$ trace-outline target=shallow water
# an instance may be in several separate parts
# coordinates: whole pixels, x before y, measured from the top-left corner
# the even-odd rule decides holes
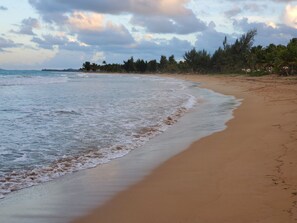
[[[107,78],[113,79],[122,78],[128,81],[133,80],[153,82],[158,85],[163,86],[162,84],[170,88],[161,88],[166,92],[175,96],[172,96],[173,102],[178,104],[175,110],[166,111],[160,112],[160,116],[164,114],[163,118],[159,118],[161,124],[161,128],[153,126],[146,126],[136,133],[145,136],[136,138],[145,138],[141,143],[131,149],[129,154],[119,159],[114,159],[111,161],[92,169],[82,170],[49,182],[8,194],[0,201],[0,222],[13,223],[47,223],[68,222],[75,217],[83,215],[97,206],[105,202],[119,192],[146,176],[153,169],[169,158],[181,152],[192,142],[203,137],[222,130],[226,127],[225,123],[232,118],[232,112],[239,105],[239,101],[233,97],[219,94],[206,89],[200,89],[196,83],[186,82],[173,79],[165,79],[156,77],[130,76],[112,76],[106,75]],[[58,162],[69,162],[66,158],[58,158]],[[94,158],[83,155],[83,159],[91,160]],[[80,156],[77,156],[76,163],[80,162]],[[92,77],[83,77],[83,74],[79,74],[81,78],[94,78]],[[71,110],[69,116],[75,115]],[[146,112],[145,115],[149,116],[151,112]],[[137,112],[135,119],[139,118]],[[145,117],[144,123],[148,123]],[[159,95],[161,92],[154,92]],[[145,135],[148,131],[150,135]],[[98,153],[99,158],[102,153]],[[37,175],[32,174],[33,178]],[[78,167],[82,169],[83,165]],[[130,129],[132,125],[128,125]]]
[[[188,93],[189,83],[179,80],[133,75],[103,75],[76,73],[42,72],[38,71],[0,71],[0,197],[13,191],[44,182],[75,171],[92,167],[126,155],[132,150],[141,146],[150,139],[164,131],[187,111],[197,105],[197,98]]]

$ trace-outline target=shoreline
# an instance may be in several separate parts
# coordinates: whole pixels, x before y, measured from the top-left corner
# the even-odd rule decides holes
[[[297,222],[297,216],[297,127],[297,81],[268,76],[255,78],[250,77],[179,75],[160,75],[198,82],[203,82],[202,86],[226,95],[233,95],[237,98],[243,98],[242,104],[234,113],[235,118],[227,123],[228,128],[224,131],[213,134],[193,143],[188,149],[165,162],[142,181],[132,186],[117,195],[101,207],[96,208],[89,214],[74,221],[78,223],[89,222],[205,222],[235,222]]]
[[[172,157],[184,150],[193,142],[198,139],[225,129],[226,127],[225,123],[231,119],[234,108],[237,107],[239,102],[232,96],[225,96],[214,92],[210,90],[200,88],[199,85],[192,82],[186,82],[185,94],[190,95],[197,98],[199,106],[195,106],[178,119],[180,120],[161,134],[153,138],[139,148],[132,151],[127,155],[119,159],[115,159],[111,162],[89,169],[82,170],[62,177],[58,179],[20,190],[7,195],[0,203],[0,221],[10,223],[19,222],[21,217],[23,223],[65,223],[84,215],[98,205],[104,205],[104,203],[126,189],[140,181],[150,174],[153,170]],[[165,80],[171,82],[171,79]]]

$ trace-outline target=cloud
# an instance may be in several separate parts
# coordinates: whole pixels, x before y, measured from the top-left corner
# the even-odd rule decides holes
[[[296,37],[296,29],[295,29],[284,24],[269,24],[258,22],[249,22],[247,18],[245,18],[238,20],[234,20],[233,25],[235,29],[245,32],[252,29],[257,29],[257,35],[255,38],[255,44],[259,44],[265,46],[269,45],[270,43],[286,45],[289,41],[291,39],[295,37]]]
[[[63,36],[54,36],[49,34],[47,35],[43,35],[42,38],[37,37],[33,37],[32,40],[32,42],[36,43],[38,46],[39,47],[45,49],[54,49],[55,46],[64,46],[69,42],[67,37]]]
[[[122,47],[114,48],[116,47],[107,46],[101,47],[104,52],[105,60],[108,62],[112,62],[121,63],[125,60],[132,56],[136,59],[141,59],[148,60],[159,59],[162,54],[168,57],[174,53],[176,59],[178,60],[182,59],[184,52],[188,50],[193,47],[189,42],[185,40],[181,40],[177,38],[173,38],[169,40],[156,40],[158,39],[151,40],[143,39],[131,46],[127,47]]]
[[[241,13],[242,11],[242,9],[238,7],[235,7],[231,9],[226,11],[225,11],[224,15],[225,13],[225,17],[230,18],[235,16]]]
[[[176,59],[181,59],[185,51],[186,51],[192,47],[191,43],[185,40],[181,40],[175,37],[171,38],[173,39],[167,40],[143,40],[138,43],[131,51],[137,55],[145,56],[144,57],[144,58],[149,59],[154,59],[158,58],[162,55],[169,56],[173,54],[174,53],[176,57]]]
[[[6,52],[6,49],[9,48],[13,48],[21,46],[22,45],[14,42],[14,41],[0,37],[0,52]]]
[[[113,24],[109,24],[105,29],[96,31],[90,30],[81,30],[77,32],[77,36],[78,40],[88,45],[94,46],[111,45],[116,45],[114,46],[123,45],[128,45],[134,43],[134,39],[129,32],[124,26],[120,25],[118,26]]]
[[[273,1],[280,2],[293,2],[297,0],[275,0]]]
[[[267,7],[265,4],[259,5],[261,4],[252,3],[248,3],[244,5],[243,9],[247,11],[258,12],[260,12]]]
[[[284,16],[284,20],[285,24],[287,24],[289,26],[293,27],[297,29],[297,5],[293,6],[291,5],[287,5],[285,9]]]
[[[39,67],[46,68],[65,69],[69,68],[73,68],[77,69],[80,68],[85,61],[90,61],[91,57],[90,57],[92,54],[80,51],[59,50],[53,57],[49,58],[45,61],[40,64]]]
[[[256,14],[262,13],[268,9],[268,10],[270,9],[266,7],[268,6],[264,4],[254,3],[256,2],[251,2],[247,1],[247,3],[242,4],[238,4],[230,9],[226,10],[224,13],[225,17],[230,18],[234,17],[241,14],[245,14],[250,13],[248,14],[253,14],[258,13]],[[241,1],[244,2],[245,0]]]
[[[88,13],[78,12],[79,11],[75,12],[68,18],[68,22],[72,28],[72,29],[83,30],[102,30],[104,27],[104,17],[102,14],[94,13]]]
[[[109,21],[105,21],[105,19],[103,15],[96,13],[92,13],[74,12],[68,19],[69,28],[72,33],[77,36],[78,40],[88,45],[97,46],[109,44],[107,45],[128,45],[134,43],[134,39],[128,30],[122,25],[118,25],[113,23]]]
[[[160,14],[169,16],[181,14],[185,14],[189,11],[185,6],[190,0],[124,0],[120,1],[116,0],[102,0],[98,1],[90,0],[81,1],[77,0],[70,1],[66,0],[29,0],[29,3],[38,10],[42,14],[47,14],[51,12],[63,12],[61,13],[69,12],[78,11],[76,10],[90,11],[100,13],[114,14],[129,13],[136,14],[153,15]]]
[[[33,31],[33,29],[38,29],[40,28],[40,24],[38,20],[36,18],[32,18],[30,17],[26,19],[23,19],[22,21],[20,26],[19,24],[19,29],[15,31],[16,30],[12,30],[13,33],[28,35],[36,35]]]
[[[229,43],[230,43],[234,41],[234,37],[228,34],[216,31],[214,22],[211,22],[208,29],[200,34],[197,35],[197,39],[195,45],[196,48],[200,50],[205,49],[209,52],[212,53],[214,53],[218,48],[223,46],[223,41],[226,36]]]
[[[190,43],[185,40],[181,40],[177,38],[173,38],[169,40],[151,39],[143,39],[131,45],[105,45],[86,47],[84,50],[83,48],[77,49],[73,48],[71,52],[64,47],[61,48],[54,57],[47,61],[42,64],[42,68],[43,67],[65,68],[67,63],[67,68],[70,67],[77,68],[81,66],[84,61],[89,61],[99,63],[105,60],[109,63],[122,63],[123,61],[128,59],[132,56],[136,59],[140,58],[146,60],[159,59],[161,55],[166,55],[167,57],[173,54],[175,55],[177,60],[182,58],[184,52],[188,50],[192,47]],[[51,41],[64,46],[65,46],[67,41],[65,40],[55,40]],[[51,37],[54,39],[59,38],[55,37]]]
[[[279,3],[293,2],[297,0],[295,0],[265,0],[268,2],[281,2]],[[251,1],[251,0],[232,0],[228,0],[228,1],[233,2],[240,2],[238,1],[243,2],[251,2]],[[252,0],[255,2],[257,2],[257,0]]]
[[[204,30],[206,27],[204,23],[196,17],[192,10],[187,8],[186,5],[191,0],[124,0],[120,1],[114,0],[103,0],[99,1],[89,0],[82,1],[74,0],[76,1],[56,0],[29,0],[32,6],[37,9],[45,21],[60,24],[67,21],[67,14],[72,14],[77,11],[92,12],[102,14],[110,14],[117,15],[130,13],[133,17],[132,24],[144,27],[147,31],[157,33],[171,33],[186,34]]]
[[[118,25],[113,23],[109,21],[105,21],[105,19],[103,15],[96,13],[74,12],[68,16],[63,26],[65,30],[64,35],[52,35],[50,34],[32,38],[32,42],[38,45],[38,47],[46,49],[53,49],[57,46],[59,49],[70,50],[74,50],[89,51],[90,47],[97,49],[104,45],[111,45],[115,46],[124,45],[129,45],[134,43],[135,41],[128,30],[122,25]],[[74,38],[70,36],[76,36]]]
[[[291,25],[293,8],[289,8],[286,12],[286,24],[255,22],[261,19],[259,15],[265,17],[268,13],[277,12],[277,8],[283,7],[291,1],[279,0],[252,1],[244,0],[233,0],[209,2],[195,5],[196,0],[97,0],[71,0],[27,0],[40,15],[43,20],[59,30],[63,30],[64,35],[44,35],[39,37],[35,36],[31,39],[38,47],[46,49],[58,49],[64,53],[59,54],[59,59],[68,54],[68,50],[76,53],[81,52],[86,60],[105,58],[109,62],[121,62],[131,56],[148,60],[159,58],[161,54],[169,55],[173,54],[181,58],[184,53],[193,47],[190,42],[176,38],[168,39],[171,35],[163,35],[168,34],[189,35],[187,37],[192,38],[194,33],[197,38],[195,45],[197,49],[205,49],[212,53],[222,45],[223,40],[226,35],[230,43],[242,33],[257,27],[256,44],[266,45],[272,42],[276,44],[286,44],[294,35],[295,29],[289,26],[289,20]],[[220,29],[227,29],[229,34],[217,31],[214,21],[208,26],[203,19],[214,19]],[[201,13],[205,4],[211,11],[209,16]],[[233,20],[233,28],[228,24],[223,24],[226,20],[224,16]],[[273,21],[277,21],[276,16],[268,16]],[[251,20],[245,18],[241,19],[243,15],[249,16]],[[143,38],[147,34],[151,34],[151,38]],[[167,39],[156,39],[155,36],[163,37]],[[120,22],[123,15],[125,19],[123,23]],[[194,13],[194,9],[200,13]],[[131,35],[130,30],[134,30]],[[223,10],[224,14],[220,14]]]
[[[132,17],[131,22],[133,25],[140,26],[145,28],[147,32],[156,33],[167,33],[184,34],[188,34],[196,32],[205,30],[207,26],[206,25],[206,24],[197,18],[193,13],[190,13],[186,16],[180,16],[178,15],[173,17],[155,16],[148,16],[136,15]]]
[[[0,10],[3,11],[9,10],[8,9],[8,8],[4,6],[0,6]]]

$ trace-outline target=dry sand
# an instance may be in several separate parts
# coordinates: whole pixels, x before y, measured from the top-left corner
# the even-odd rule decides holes
[[[105,223],[109,222],[116,223],[176,223],[240,223],[244,222],[249,223],[257,222],[266,223],[282,223],[297,222],[297,78],[288,79],[270,76],[258,78],[244,77],[182,75],[176,77],[203,83],[203,87],[209,88],[221,93],[231,95],[244,99],[241,106],[234,113],[235,118],[228,122],[228,128],[224,131],[214,134],[194,143],[185,151],[169,160],[152,172],[152,174],[139,183],[121,193],[101,207],[96,208],[88,215],[76,220],[75,223]]]

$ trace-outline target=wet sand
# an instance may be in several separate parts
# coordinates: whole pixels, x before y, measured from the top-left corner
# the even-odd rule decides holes
[[[246,77],[181,75],[175,77],[203,83],[203,86],[224,94],[236,96],[243,99],[242,105],[234,112],[235,118],[228,122],[228,129],[204,138],[192,144],[188,149],[172,158],[153,171],[150,175],[140,182],[119,194],[102,206],[94,209],[89,215],[82,217],[73,222],[79,223],[88,222],[119,222],[123,223],[144,222],[180,222],[227,223],[255,222],[270,223],[297,222],[297,79],[280,78],[272,76],[257,78]]]

